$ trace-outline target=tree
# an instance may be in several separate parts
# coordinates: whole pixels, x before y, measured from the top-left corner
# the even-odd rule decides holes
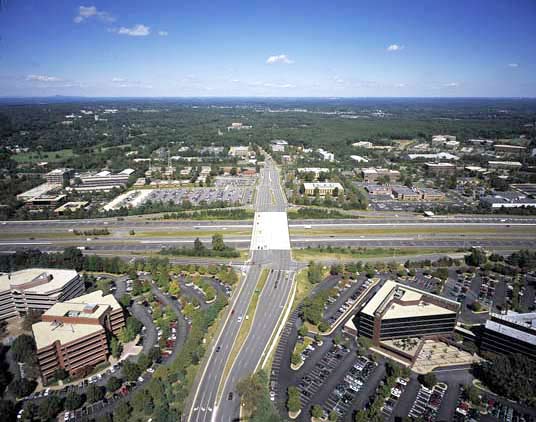
[[[32,337],[28,335],[22,334],[16,338],[13,342],[11,346],[11,352],[14,359],[18,362],[31,363],[35,362],[35,354],[36,348],[35,341]]]
[[[287,407],[289,411],[290,412],[295,413],[301,410],[301,407],[300,396],[298,388],[294,386],[289,386],[288,389],[288,396]]]
[[[25,378],[21,378],[13,381],[9,386],[9,390],[17,397],[25,397],[32,393],[36,389],[37,384],[34,380],[30,380]]]
[[[58,380],[64,380],[68,378],[69,377],[69,373],[65,369],[60,367],[61,368],[57,368],[54,372],[54,378]]]
[[[312,407],[311,412],[311,416],[314,418],[319,418],[323,417],[324,413],[324,411],[322,407],[320,405],[316,404]]]
[[[123,369],[123,373],[128,381],[135,381],[141,374],[141,370],[138,365],[127,360],[124,364]]]
[[[94,403],[100,401],[104,396],[104,392],[103,388],[94,384],[92,384],[87,388],[86,393],[86,398],[89,403]]]
[[[428,373],[426,374],[420,374],[418,377],[418,381],[424,386],[428,388],[432,388],[437,382],[437,378],[435,374],[433,373]]]
[[[62,400],[57,396],[49,396],[40,402],[38,410],[38,413],[41,419],[45,420],[49,420],[54,418],[63,410],[62,404]]]
[[[298,332],[300,336],[304,337],[308,334],[308,330],[304,323],[302,324],[299,329]]]
[[[114,336],[112,336],[110,342],[110,348],[112,356],[117,359],[120,357],[122,350],[122,346],[118,339]]]
[[[75,410],[82,406],[83,402],[84,402],[83,397],[75,392],[69,392],[66,396],[64,404],[65,409],[70,411]]]
[[[124,307],[129,307],[132,300],[131,296],[127,293],[127,294],[122,295],[120,299],[119,300],[120,304]]]
[[[328,420],[331,422],[337,422],[338,418],[338,415],[333,409],[329,414]]]
[[[8,400],[0,400],[0,416],[1,414],[4,421],[9,421],[16,420],[16,416],[15,409],[13,402]]]
[[[114,415],[113,418],[114,422],[128,422],[129,420],[131,409],[127,401],[121,401],[117,406],[114,411]]]
[[[169,284],[168,291],[171,295],[176,297],[180,296],[180,286],[178,281],[176,280],[172,280]]]
[[[146,354],[142,353],[138,356],[137,364],[140,368],[141,371],[144,371],[149,368],[152,364],[152,360]]]
[[[298,353],[292,353],[291,358],[291,363],[296,366],[302,363],[301,355]]]
[[[223,240],[223,236],[217,233],[212,236],[212,249],[215,251],[222,251],[226,249],[226,246]]]
[[[113,392],[117,390],[121,387],[122,383],[121,379],[118,378],[114,376],[111,376],[108,380],[106,386],[107,390],[111,392]]]
[[[198,255],[202,255],[202,252],[204,252],[206,248],[205,247],[201,240],[198,238],[197,237],[194,241],[194,250]]]
[[[258,403],[260,403],[264,394],[266,393],[266,387],[267,380],[266,375],[260,375],[257,373],[241,379],[237,384],[237,391],[240,396],[242,401],[247,408],[251,410],[255,409]],[[264,380],[266,383],[263,383]]]

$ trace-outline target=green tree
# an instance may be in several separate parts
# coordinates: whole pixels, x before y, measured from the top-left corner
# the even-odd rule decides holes
[[[23,397],[27,396],[33,392],[38,384],[34,380],[30,380],[25,378],[21,378],[13,381],[9,386],[9,390],[17,397]]]
[[[300,396],[298,388],[294,386],[290,386],[289,388],[288,386],[288,394],[287,407],[289,411],[290,412],[294,413],[298,412],[301,408]]]
[[[143,372],[144,371],[149,368],[152,364],[153,363],[149,356],[143,353],[141,353],[138,358],[137,363],[137,364]]]
[[[418,377],[418,381],[424,386],[428,388],[432,388],[437,382],[437,378],[435,374],[433,373],[428,373],[426,374],[420,374]]]
[[[319,418],[323,417],[324,413],[324,411],[322,407],[320,405],[316,404],[312,406],[311,412],[311,416],[314,418]]]
[[[212,236],[212,249],[215,251],[222,251],[226,249],[226,248],[225,244],[223,240],[223,236],[217,233]]]
[[[257,374],[253,374],[241,379],[237,384],[237,391],[240,396],[242,401],[246,407],[251,410],[255,409],[258,403],[260,403],[264,394],[265,394],[266,390],[265,383],[263,386],[263,381],[261,377]]]
[[[94,403],[100,401],[104,396],[104,389],[101,387],[94,384],[91,384],[86,390],[86,398],[89,403]]]
[[[54,418],[63,410],[62,401],[58,396],[49,396],[40,402],[38,410],[38,413],[41,419],[45,420],[49,420]]]
[[[128,381],[135,381],[141,374],[141,370],[138,365],[127,360],[124,364],[123,369],[123,373]]]
[[[110,340],[110,348],[112,356],[116,359],[120,357],[122,350],[122,346],[118,339],[114,336],[112,336]]]
[[[121,401],[117,406],[114,411],[113,421],[116,422],[128,422],[130,417],[131,410],[130,405],[125,401]]]
[[[132,299],[129,293],[122,295],[119,301],[122,306],[126,308],[126,307],[130,306]]]
[[[122,383],[121,379],[118,378],[114,376],[111,376],[108,380],[106,386],[107,390],[111,392],[113,392],[117,390],[121,387]]]
[[[28,335],[22,334],[16,338],[13,342],[11,346],[11,352],[14,359],[18,362],[31,363],[35,362],[35,356],[36,348],[35,341],[32,337]]]
[[[64,404],[65,409],[70,411],[75,410],[81,407],[84,402],[83,397],[75,392],[69,392],[66,396]]]
[[[296,366],[302,363],[301,355],[298,353],[292,353],[291,358],[291,363]]]

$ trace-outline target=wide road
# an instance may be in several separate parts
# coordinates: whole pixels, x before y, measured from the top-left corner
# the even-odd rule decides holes
[[[280,186],[278,173],[272,161],[268,157],[257,188],[256,205],[255,228],[252,232],[251,245],[257,245],[251,251],[251,257],[245,267],[246,275],[239,289],[232,298],[232,309],[217,336],[216,340],[210,349],[207,359],[196,382],[197,386],[192,393],[191,404],[186,414],[186,420],[198,422],[218,421],[230,421],[239,416],[239,399],[235,391],[237,381],[254,372],[268,352],[269,343],[280,324],[284,322],[282,316],[290,303],[289,298],[293,287],[295,266],[291,258],[287,221],[279,218],[286,208],[286,201]],[[264,288],[260,293],[255,315],[247,315],[248,307],[264,268],[269,272]],[[251,327],[240,350],[231,353],[241,326],[246,320],[246,315]],[[272,228],[274,232],[280,232],[281,236],[274,238],[270,236]],[[273,216],[280,226],[270,227]],[[275,249],[272,245],[286,245],[286,249]],[[234,392],[234,400],[228,400],[229,392]]]

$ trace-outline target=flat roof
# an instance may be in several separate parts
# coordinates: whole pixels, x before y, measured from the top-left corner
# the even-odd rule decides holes
[[[101,325],[89,324],[60,324],[53,321],[51,322],[39,322],[32,325],[32,329],[37,349],[41,349],[50,345],[56,341],[58,341],[63,345],[74,341],[89,335],[97,333],[104,330]]]
[[[337,182],[329,183],[331,182],[314,182],[310,183],[304,183],[304,187],[305,189],[324,188],[329,189],[333,189],[337,188],[341,190],[343,188],[341,184]]]
[[[504,320],[506,322],[513,323],[526,328],[530,327],[535,332],[532,334],[515,328],[490,319],[486,321],[485,328],[497,333],[506,335],[529,344],[536,346],[536,312],[523,314],[510,313],[506,315],[493,314],[493,317]]]
[[[39,294],[45,294],[60,289],[66,284],[76,277],[78,273],[74,270],[42,268],[31,268],[12,272],[14,273],[0,275],[0,291],[15,289],[22,289],[27,292]],[[42,274],[44,277],[51,276],[53,278],[49,281],[43,280],[44,282],[32,287],[24,288],[23,285],[32,281],[36,281]]]
[[[72,311],[81,313],[80,317],[84,317],[98,318],[104,311],[110,307],[114,310],[121,309],[121,306],[112,294],[104,295],[101,290],[97,290],[97,291],[71,299],[64,302],[56,303],[44,313],[44,315],[51,316],[65,316],[67,313]],[[90,313],[85,312],[88,305],[97,306],[96,310],[94,312]]]
[[[432,297],[459,307],[457,302],[417,289],[397,283],[391,280],[387,280],[377,293],[371,299],[362,310],[361,312],[372,317],[381,305],[388,303],[384,301],[394,298],[396,293],[402,293],[402,296],[396,295],[401,301],[420,301],[425,297]],[[399,304],[390,304],[388,309],[382,319],[389,319],[405,317],[415,317],[422,316],[446,314],[450,313],[455,314],[456,312],[440,306],[432,304],[422,305],[422,302],[417,305],[413,305],[403,306]]]

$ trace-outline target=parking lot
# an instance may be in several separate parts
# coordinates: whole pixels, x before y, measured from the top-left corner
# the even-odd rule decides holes
[[[342,381],[333,390],[323,405],[324,412],[328,415],[334,410],[340,418],[344,417],[352,407],[352,403],[357,394],[361,391],[373,371],[378,365],[363,356],[358,356],[355,360],[355,362],[347,373]]]

